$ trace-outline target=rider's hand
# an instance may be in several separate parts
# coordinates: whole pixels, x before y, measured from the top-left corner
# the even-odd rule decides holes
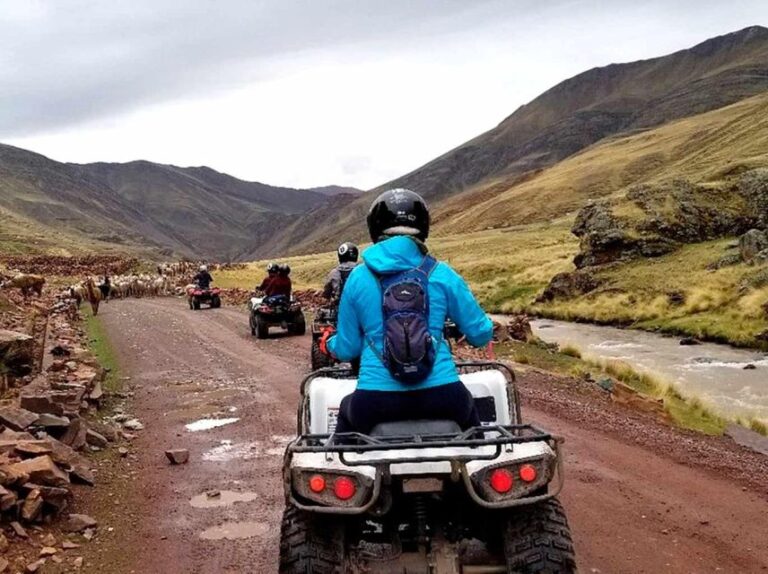
[[[329,349],[327,347],[327,343],[329,339],[335,332],[335,328],[332,326],[327,326],[323,331],[323,333],[319,341],[319,347],[322,353],[328,356],[333,356]]]

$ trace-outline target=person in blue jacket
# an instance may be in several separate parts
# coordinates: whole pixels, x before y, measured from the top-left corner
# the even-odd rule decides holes
[[[440,261],[433,269],[428,280],[429,312],[428,319],[429,330],[436,348],[436,356],[430,373],[423,381],[413,384],[404,384],[395,379],[382,361],[384,334],[383,325],[382,292],[377,276],[409,270],[419,266],[428,252],[425,242],[429,232],[430,218],[428,208],[422,197],[410,190],[396,189],[384,192],[372,204],[367,220],[369,231],[374,244],[363,252],[364,264],[357,267],[349,276],[341,299],[336,333],[324,339],[320,347],[343,362],[361,357],[361,366],[356,390],[342,400],[336,432],[368,432],[380,422],[417,419],[452,419],[464,429],[481,424],[471,394],[460,380],[448,343],[442,338],[446,318],[453,320],[470,344],[481,348],[492,339],[493,325],[477,302],[463,278],[446,263]]]

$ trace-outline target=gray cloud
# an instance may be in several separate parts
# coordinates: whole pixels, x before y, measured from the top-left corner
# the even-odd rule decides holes
[[[431,35],[469,29],[497,17],[502,0],[385,0],[263,0],[169,0],[91,1],[27,0],[0,0],[0,102],[0,137],[26,135],[132,110],[147,104],[178,98],[193,98],[247,84],[271,74],[281,60],[303,52],[337,48],[360,49],[383,42],[393,45],[416,42]]]

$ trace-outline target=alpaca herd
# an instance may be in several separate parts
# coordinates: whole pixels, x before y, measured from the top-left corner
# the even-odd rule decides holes
[[[98,277],[89,277],[68,288],[69,296],[74,299],[78,307],[84,300],[90,304],[94,315],[98,314],[99,303],[115,299],[167,296],[174,293],[174,285],[172,279],[166,275],[153,276],[145,274],[133,274],[131,275],[118,275],[111,277],[104,276]]]

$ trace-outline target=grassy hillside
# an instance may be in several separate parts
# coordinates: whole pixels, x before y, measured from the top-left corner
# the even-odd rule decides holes
[[[376,193],[386,188],[407,187],[422,193],[439,210],[445,233],[482,230],[490,226],[509,226],[557,218],[580,205],[584,198],[609,193],[630,182],[636,169],[642,172],[637,177],[643,178],[655,163],[665,164],[666,158],[644,157],[649,165],[627,166],[613,179],[605,182],[600,176],[580,172],[593,166],[571,164],[581,178],[573,190],[568,179],[540,181],[549,168],[600,142],[726,106],[768,90],[768,29],[756,26],[705,41],[689,49],[653,59],[592,69],[562,82],[513,113],[493,129],[448,152],[421,167],[331,211],[325,209],[307,214],[294,224],[284,228],[263,246],[262,253],[303,253],[332,248],[339,235],[352,240],[365,238],[362,217]],[[456,230],[454,218],[471,209],[471,213],[461,219]],[[509,193],[519,187],[519,194]]]
[[[620,192],[633,184],[658,182],[683,177],[693,182],[720,182],[751,168],[768,166],[768,92],[762,94],[714,111],[670,123],[655,129],[608,139],[550,168],[523,179],[490,181],[473,190],[452,198],[438,207],[435,219],[437,232],[450,233],[548,220],[576,211],[587,201]]]

